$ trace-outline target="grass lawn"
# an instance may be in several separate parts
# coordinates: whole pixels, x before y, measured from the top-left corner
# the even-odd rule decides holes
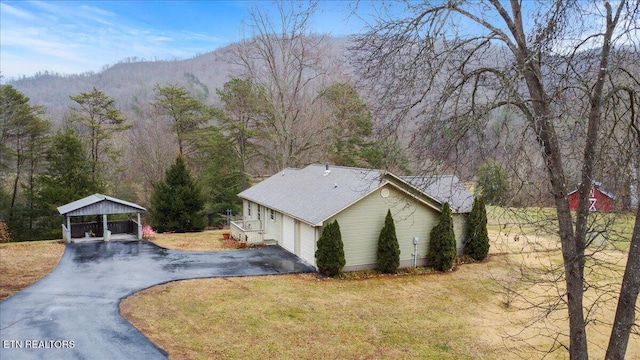
[[[563,292],[563,281],[552,283],[539,282],[562,273],[561,258],[557,237],[550,234],[530,234],[508,230],[509,225],[522,231],[520,224],[498,225],[491,222],[492,258],[487,262],[461,265],[454,272],[391,276],[364,277],[348,276],[344,279],[327,279],[308,274],[266,277],[188,280],[156,286],[121,301],[121,313],[155,343],[167,351],[172,359],[236,359],[290,358],[303,359],[334,358],[357,359],[490,359],[541,358],[547,350],[558,345],[554,338],[566,341],[567,326],[566,311],[561,302],[553,311],[532,305],[554,298]],[[588,263],[589,284],[597,285],[584,295],[587,306],[596,298],[611,299],[602,289],[617,292],[626,255],[618,249],[610,246],[597,252],[598,266],[593,260]],[[595,320],[589,326],[590,355],[595,358],[603,358],[616,305],[616,301],[607,301],[592,310]],[[630,339],[627,359],[640,359],[640,338],[636,335]],[[566,352],[561,350],[546,357],[566,359]],[[522,270],[530,272],[523,278]],[[520,239],[514,241],[514,232]]]
[[[466,264],[449,273],[374,277],[363,279],[328,279],[309,274],[247,278],[203,279],[175,282],[148,289],[123,300],[120,305],[121,313],[155,343],[169,352],[171,359],[254,359],[277,358],[312,359],[488,359],[541,358],[544,351],[554,345],[552,337],[567,331],[566,311],[562,309],[545,315],[545,322],[530,324],[531,319],[544,313],[545,309],[532,309],[526,300],[545,295],[550,288],[542,285],[527,289],[517,288],[521,295],[510,300],[510,306],[504,306],[508,296],[501,287],[501,281],[513,274],[513,264],[521,259],[519,255],[501,255],[482,263]],[[610,328],[603,322],[613,319],[613,308],[600,308],[600,323],[589,328],[590,351],[593,358],[603,358]],[[634,336],[630,342],[627,359],[640,359],[640,337]],[[558,351],[547,358],[564,359],[567,353]],[[529,258],[535,263],[536,255]]]
[[[362,280],[323,279],[313,275],[297,275],[181,281],[152,288],[125,299],[121,304],[121,312],[153,341],[169,352],[172,359],[204,359],[215,358],[248,359],[282,358],[301,359],[377,359],[381,358],[470,359],[494,357],[505,352],[496,323],[487,320],[503,311],[498,303],[490,301],[494,287],[488,279],[478,279],[477,272],[485,272],[487,264],[472,264],[449,274],[374,277]]]
[[[149,240],[162,247],[170,249],[190,251],[207,251],[232,250],[238,248],[238,242],[231,240],[226,240],[222,237],[224,233],[229,233],[229,230],[208,230],[203,232],[181,233],[165,233],[150,235]]]
[[[561,257],[556,236],[542,232],[525,233],[517,215],[502,223],[498,222],[514,212],[499,211],[489,221],[492,256],[488,262],[458,265],[457,270],[446,273],[421,273],[398,276],[348,276],[343,279],[326,279],[311,274],[244,278],[206,279],[180,281],[150,288],[123,300],[120,305],[122,315],[160,347],[168,351],[172,359],[279,358],[322,359],[326,358],[365,359],[483,359],[542,358],[544,351],[554,346],[553,336],[565,342],[567,329],[566,310],[561,302],[554,311],[532,306],[537,301],[556,298],[563,292],[562,278],[556,283],[537,282],[562,273]],[[620,246],[608,246],[587,263],[587,276],[591,287],[584,296],[587,306],[597,297],[605,301],[591,313],[597,319],[588,326],[591,358],[603,358],[617,301],[605,291],[617,292],[626,257]],[[56,242],[0,244],[0,283],[3,296],[10,288],[14,292],[42,277],[54,267],[64,250],[64,245]],[[199,233],[153,235],[152,241],[167,248],[186,250],[223,250],[235,248],[237,244],[222,238],[222,230]],[[632,233],[633,217],[616,217],[615,234]],[[640,336],[630,338],[627,359],[640,359]],[[547,357],[553,359],[567,358],[565,351],[558,351]],[[528,215],[546,217],[550,215],[543,211],[541,215]],[[529,271],[524,278],[522,269]]]
[[[495,253],[528,252],[559,250],[560,246],[558,234],[558,222],[555,209],[549,208],[511,208],[488,206],[487,211],[488,222],[487,227],[493,242],[491,251]],[[588,228],[597,233],[606,234],[608,246],[627,253],[635,221],[635,213],[593,213],[589,215]]]
[[[60,241],[36,241],[32,242],[24,242],[0,244],[0,301],[37,281],[53,270],[58,263],[64,251],[65,245]]]

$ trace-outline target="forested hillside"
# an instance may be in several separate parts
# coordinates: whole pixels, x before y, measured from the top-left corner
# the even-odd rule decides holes
[[[152,193],[170,165],[181,155],[201,187],[206,203],[202,214],[210,227],[220,222],[227,209],[239,212],[239,202],[235,195],[256,179],[284,168],[317,162],[366,167],[406,168],[407,161],[401,142],[394,137],[377,138],[373,117],[360,93],[355,88],[347,58],[347,40],[304,34],[303,24],[293,23],[284,37],[258,32],[254,38],[185,60],[155,62],[132,59],[107,67],[99,73],[67,76],[43,73],[2,85],[2,118],[0,218],[9,225],[12,241],[60,237],[56,207],[95,192],[101,192],[149,206]]]
[[[483,85],[490,77],[487,72],[478,77],[473,99],[470,90],[457,90],[450,82],[460,74],[446,57],[423,63],[412,70],[402,61],[412,59],[412,51],[403,52],[383,67],[374,64],[377,38],[335,38],[308,34],[304,12],[281,14],[290,18],[280,36],[271,33],[270,19],[255,17],[254,37],[190,59],[170,61],[143,61],[129,58],[100,72],[65,76],[46,72],[2,85],[2,141],[0,148],[2,218],[13,224],[16,239],[36,237],[34,229],[41,225],[51,237],[57,233],[54,207],[76,199],[88,192],[98,191],[147,205],[155,186],[180,153],[202,186],[207,200],[205,214],[212,226],[227,208],[239,210],[235,194],[260,177],[271,175],[281,169],[319,163],[388,169],[398,174],[455,174],[468,183],[478,181],[479,189],[501,183],[500,189],[485,189],[484,193],[500,193],[499,204],[550,206],[553,202],[542,154],[530,126],[522,114],[507,107],[483,110],[481,121],[470,121],[475,115],[462,122],[451,121],[452,95],[465,104],[502,97],[505,87]],[[618,196],[617,208],[626,210],[637,198],[637,170],[628,152],[616,151],[609,142],[593,177]],[[583,113],[573,120],[559,123],[560,147],[568,159],[565,165],[569,189],[580,182],[582,135],[586,130]],[[466,63],[470,70],[488,67],[509,67],[514,58],[503,47],[493,46],[474,53],[475,42],[467,42],[455,51],[471,54]],[[65,184],[68,196],[42,198],[59,190],[45,186],[61,185],[65,172],[89,173],[88,185],[80,175],[76,184]],[[621,47],[617,56],[631,72],[638,72],[637,53]],[[592,70],[590,50],[574,53],[574,66]],[[577,107],[564,113],[580,113],[584,107],[570,91],[555,100]],[[550,68],[545,71],[546,80],[555,86],[573,87]],[[443,53],[458,43],[437,40],[432,47]],[[562,61],[563,55],[549,55],[549,64]],[[614,134],[622,128],[609,116]],[[39,221],[46,212],[52,219]],[[613,136],[610,141],[627,141]]]

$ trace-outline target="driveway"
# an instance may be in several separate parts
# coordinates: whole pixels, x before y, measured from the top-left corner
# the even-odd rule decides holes
[[[163,249],[151,243],[134,241],[130,242],[101,242],[68,244],[58,266],[43,279],[0,303],[0,359],[167,359],[167,353],[153,344],[140,332],[120,316],[119,303],[121,299],[148,287],[176,280],[198,278],[248,276],[312,272],[313,268],[279,247],[271,246],[253,250],[214,252],[186,252]]]

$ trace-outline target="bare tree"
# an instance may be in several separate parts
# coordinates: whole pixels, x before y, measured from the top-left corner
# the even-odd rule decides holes
[[[263,117],[258,124],[260,137],[260,152],[263,156],[265,163],[277,171],[289,166],[301,165],[313,160],[322,144],[321,140],[330,127],[322,113],[314,110],[318,92],[323,86],[324,79],[327,75],[327,68],[324,62],[323,43],[325,38],[309,33],[309,22],[317,6],[316,1],[308,4],[276,2],[277,15],[273,16],[267,12],[256,8],[250,11],[249,25],[252,37],[231,48],[233,53],[228,55],[232,64],[238,68],[238,77],[251,81],[264,90],[265,103],[267,107]]]
[[[561,245],[565,288],[557,297],[567,305],[569,322],[569,352],[572,359],[588,359],[586,327],[589,313],[585,313],[584,294],[589,285],[585,280],[586,247],[588,243],[589,211],[589,192],[598,165],[609,146],[608,139],[614,139],[605,115],[617,106],[618,122],[629,132],[637,120],[638,104],[638,72],[631,67],[638,61],[639,1],[620,0],[612,7],[609,2],[545,1],[536,2],[481,0],[479,1],[407,2],[402,10],[382,14],[370,31],[356,38],[354,63],[359,65],[367,87],[376,97],[377,111],[383,112],[393,125],[417,120],[416,139],[423,144],[436,144],[424,147],[425,156],[455,161],[465,154],[464,142],[473,136],[482,139],[491,119],[502,113],[515,114],[520,123],[505,124],[522,138],[518,153],[530,156],[535,148],[542,162],[548,185],[541,190],[550,192],[556,211],[557,227]],[[622,320],[615,319],[614,329],[622,327],[608,351],[612,359],[624,357],[639,287],[637,264],[640,259],[640,246],[637,226],[631,244],[623,288],[620,294]],[[569,178],[574,171],[579,184],[580,200],[574,223],[567,196],[571,188]]]
[[[146,203],[150,200],[146,197],[152,193],[155,184],[163,179],[166,169],[170,166],[176,155],[176,141],[174,137],[167,136],[167,125],[159,119],[159,116],[155,115],[150,109],[145,116],[148,119],[140,119],[134,123],[134,125],[128,135],[128,155],[129,162],[128,173],[131,178],[141,182],[142,190],[140,193],[143,197],[141,201]]]

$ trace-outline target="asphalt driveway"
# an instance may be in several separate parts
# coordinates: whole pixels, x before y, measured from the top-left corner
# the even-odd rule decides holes
[[[279,247],[273,246],[250,250],[217,252],[186,252],[163,249],[150,242],[100,242],[68,244],[58,266],[43,279],[0,303],[0,359],[166,359],[168,354],[152,343],[120,315],[118,306],[121,299],[133,293],[152,286],[176,280],[198,278],[248,276],[311,272],[313,268]]]

